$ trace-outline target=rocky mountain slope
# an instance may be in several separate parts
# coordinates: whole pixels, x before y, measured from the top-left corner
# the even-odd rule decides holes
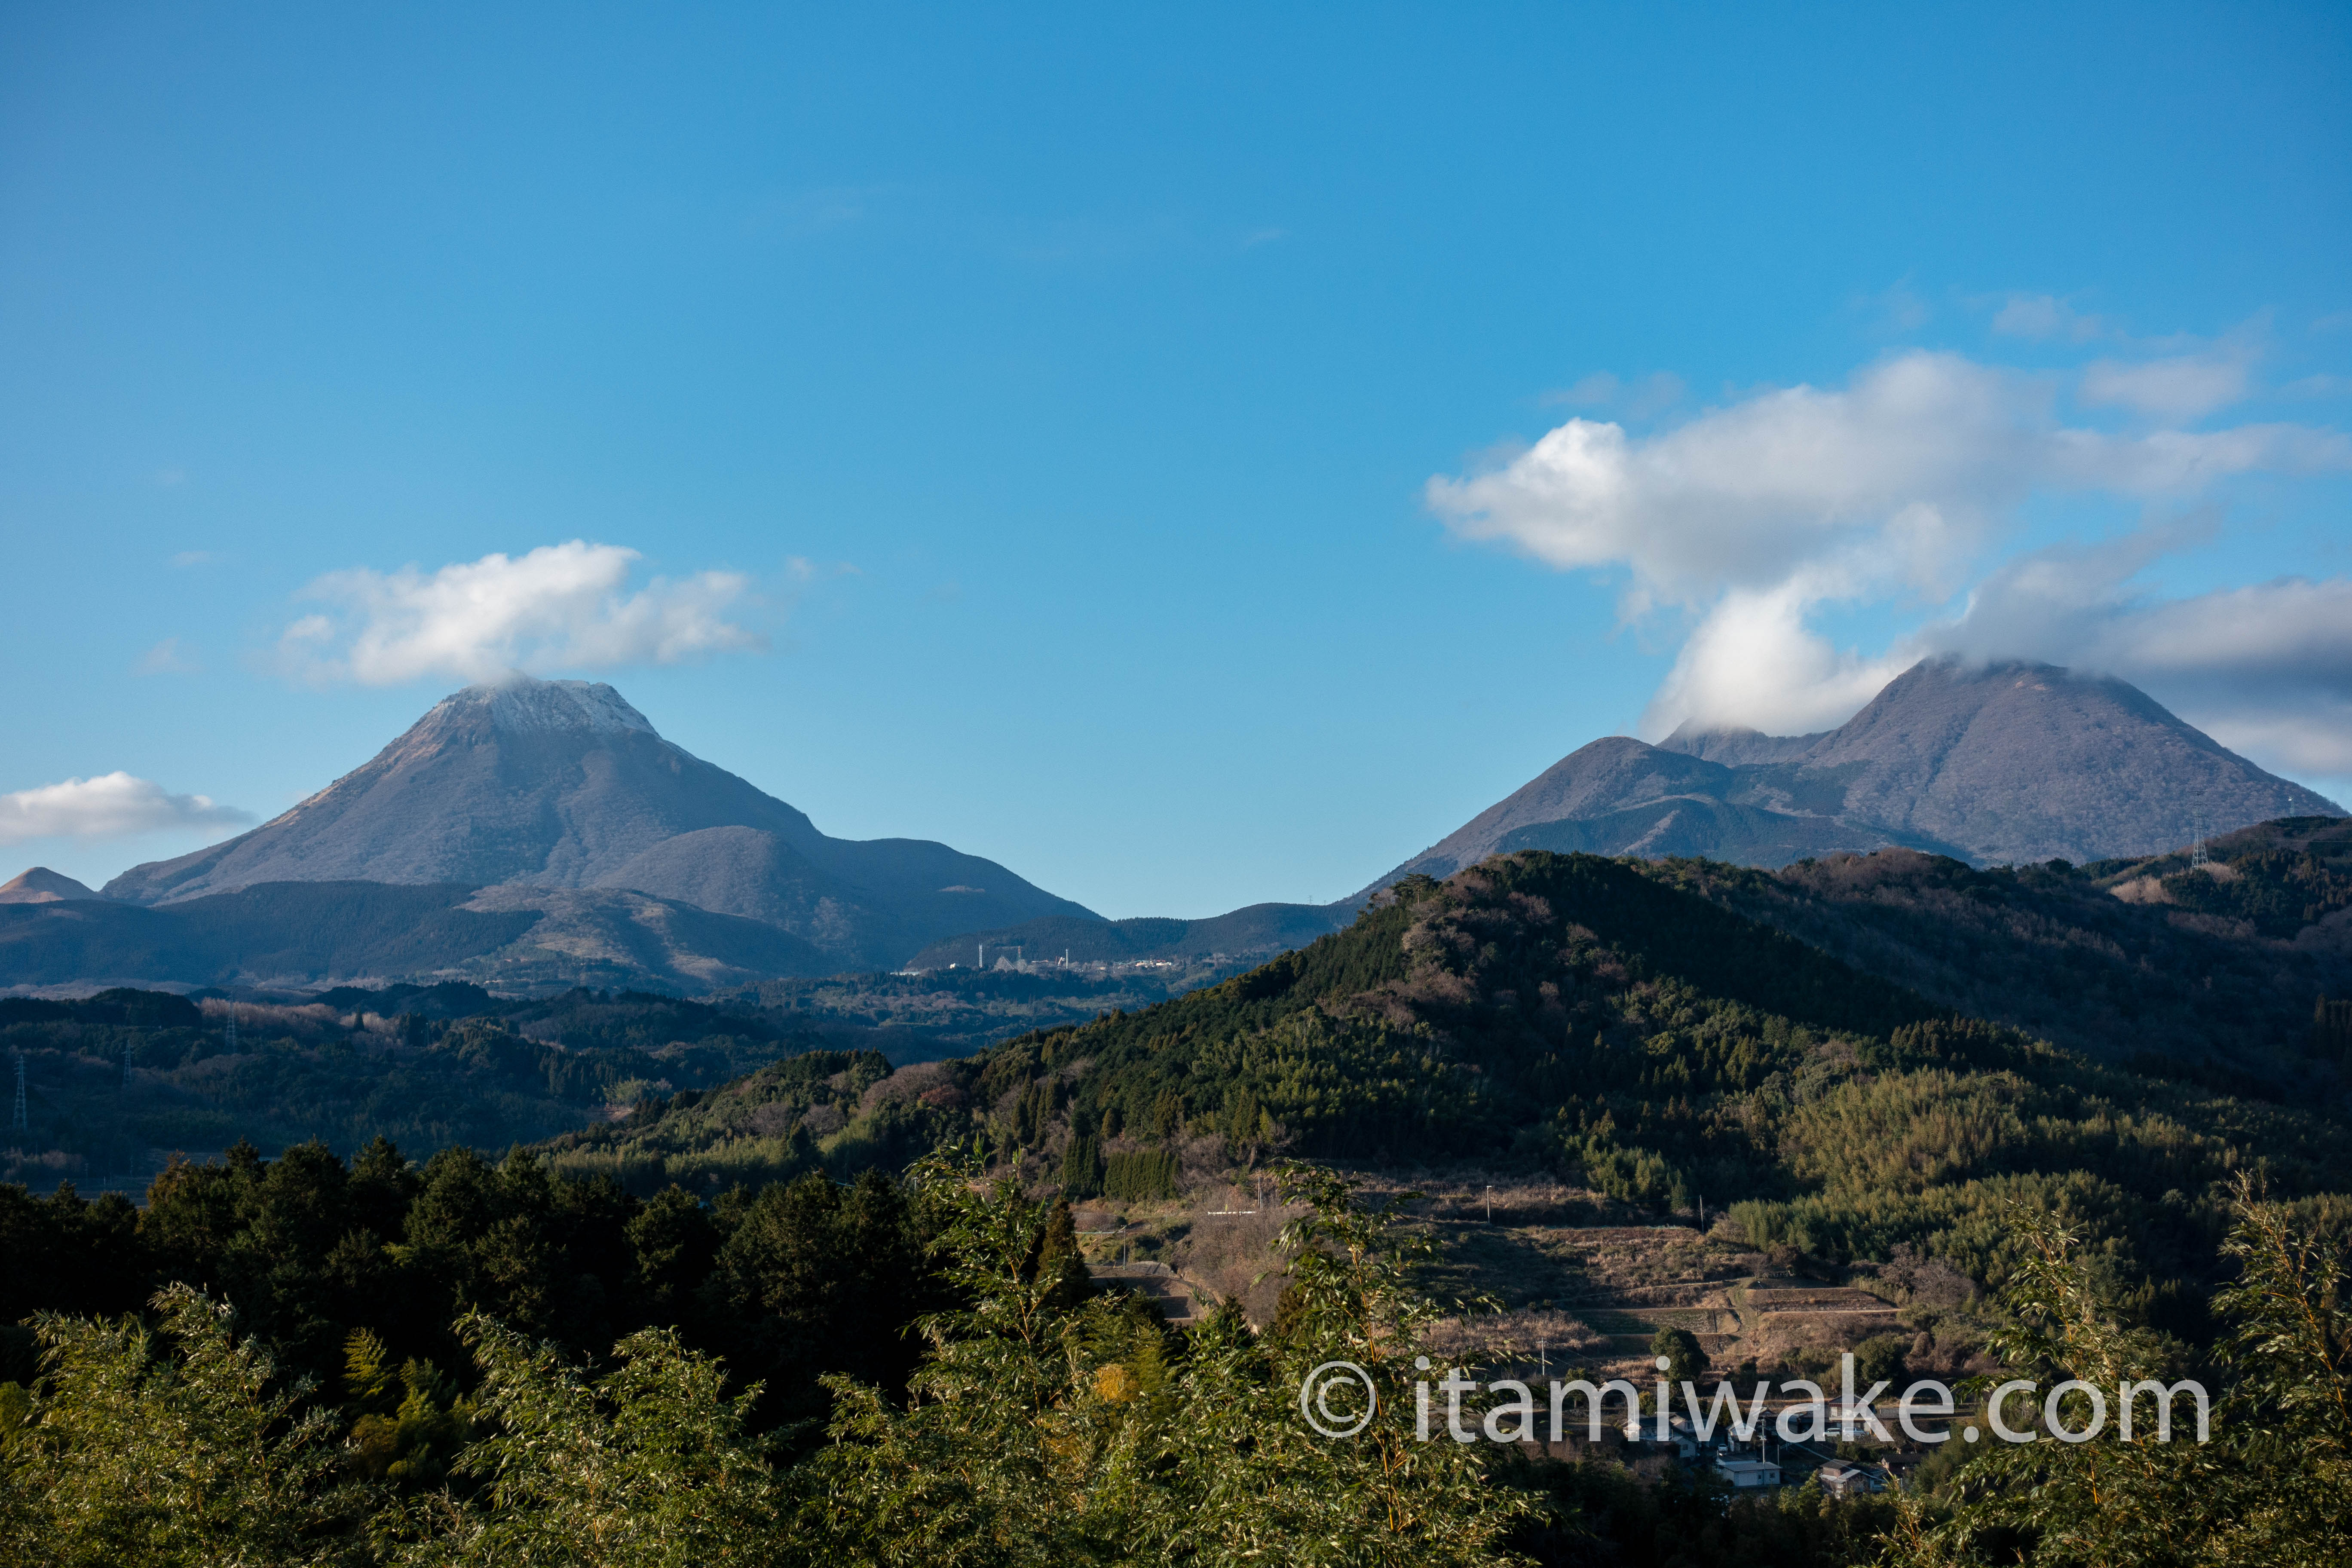
[[[666,740],[609,685],[518,678],[451,694],[369,763],[263,826],[193,854],[132,868],[102,889],[109,899],[156,907],[271,883],[325,882],[611,890],[616,898],[565,900],[575,917],[595,904],[607,921],[629,919],[633,894],[769,924],[814,947],[837,967],[892,967],[925,943],[955,932],[1053,915],[1094,919],[1085,908],[1041,890],[998,864],[924,839],[841,840],[822,834],[804,814]]]
[[[1446,876],[1491,854],[1529,848],[1646,857],[1701,857],[1769,868],[1830,853],[1903,847],[1982,865],[2156,854],[2204,835],[2283,816],[2344,816],[2341,807],[2232,753],[2126,683],[2014,660],[1979,667],[1944,658],[1913,666],[1843,727],[1817,735],[1779,738],[1742,730],[1680,731],[1655,747],[1624,736],[1594,741],[1365,889],[1358,900],[1409,873]]]

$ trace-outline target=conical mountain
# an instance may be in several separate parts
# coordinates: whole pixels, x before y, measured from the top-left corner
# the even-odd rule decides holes
[[[1444,877],[1496,852],[1530,848],[1652,857],[1696,856],[1772,868],[1835,851],[1908,847],[1987,864],[2144,855],[2274,817],[2345,816],[2336,804],[2240,758],[2126,682],[2019,660],[1976,665],[1944,658],[1914,665],[1843,726],[1814,736],[1773,737],[1751,729],[1685,727],[1655,747],[1625,736],[1591,742],[1366,889],[1360,899],[1411,872]]]
[[[45,867],[33,867],[0,886],[0,904],[37,903],[96,900],[101,896],[78,880]]]
[[[159,905],[269,883],[325,881],[629,889],[779,926],[849,963],[891,965],[944,934],[1055,914],[1094,918],[1087,910],[1039,889],[999,865],[923,839],[841,840],[822,834],[804,814],[667,741],[609,684],[515,678],[452,693],[368,763],[275,819],[233,839],[177,858],[138,866],[106,885],[107,898]]]

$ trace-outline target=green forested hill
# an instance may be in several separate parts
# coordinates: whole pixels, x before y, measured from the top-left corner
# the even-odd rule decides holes
[[[2220,1184],[2252,1168],[2290,1197],[2352,1193],[2343,1121],[2312,1098],[2293,1108],[2118,1067],[1954,1010],[1714,901],[1727,868],[1665,869],[1599,858],[1528,852],[1495,859],[1443,883],[1412,879],[1349,927],[1236,979],[1149,1008],[1024,1036],[967,1061],[935,1065],[903,1092],[836,1076],[829,1086],[772,1069],[645,1124],[596,1131],[597,1170],[690,1179],[698,1163],[761,1160],[780,1175],[826,1159],[840,1172],[912,1139],[984,1134],[1034,1177],[1078,1193],[1162,1187],[1181,1169],[1240,1165],[1278,1148],[1336,1161],[1409,1167],[1472,1161],[1553,1175],[1662,1212],[1730,1208],[1755,1239],[1846,1257],[1882,1257],[1902,1241],[1946,1254],[1980,1278],[2000,1271],[1999,1200],[2014,1196],[2079,1216],[2116,1267],[2188,1329],[2211,1270]],[[2335,1066],[2306,1062],[2315,1082],[2335,1083]]]

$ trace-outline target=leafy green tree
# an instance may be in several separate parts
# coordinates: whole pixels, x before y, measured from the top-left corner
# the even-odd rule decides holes
[[[1707,1358],[1696,1335],[1685,1327],[1665,1326],[1659,1329],[1653,1337],[1649,1349],[1653,1358],[1666,1363],[1660,1374],[1672,1385],[1698,1377],[1707,1365]]]
[[[469,1436],[472,1406],[430,1363],[412,1358],[394,1370],[381,1339],[369,1330],[352,1331],[346,1342],[346,1385],[361,1412],[351,1431],[352,1447],[371,1476],[411,1490],[438,1484]]]
[[[691,1308],[693,1292],[709,1274],[721,1239],[709,1210],[684,1188],[673,1184],[652,1197],[626,1224],[626,1237],[635,1262],[632,1294],[635,1313],[644,1321],[677,1323]]]
[[[1031,1267],[1035,1279],[1049,1289],[1049,1305],[1065,1312],[1081,1303],[1093,1290],[1077,1240],[1073,1213],[1066,1197],[1056,1197],[1047,1210],[1045,1225],[1039,1237],[1036,1256]]]
[[[1531,1507],[1526,1492],[1493,1484],[1483,1442],[1465,1445],[1446,1436],[1442,1407],[1430,1442],[1417,1432],[1416,1384],[1444,1375],[1444,1368],[1422,1366],[1414,1350],[1444,1310],[1418,1284],[1436,1246],[1406,1221],[1413,1193],[1365,1204],[1349,1177],[1294,1162],[1277,1168],[1280,1194],[1307,1211],[1285,1227],[1276,1244],[1296,1295],[1286,1335],[1256,1336],[1230,1307],[1196,1331],[1171,1384],[1176,1415],[1159,1435],[1158,1454],[1174,1477],[1148,1517],[1149,1539],[1162,1556],[1207,1563],[1460,1564],[1504,1562],[1503,1538]],[[1300,1401],[1307,1375],[1338,1361],[1360,1369],[1374,1396],[1368,1423],[1350,1437],[1329,1438],[1307,1423]],[[1342,1415],[1362,1411],[1344,1385],[1323,1403]]]
[[[903,1385],[920,1352],[901,1329],[935,1304],[914,1211],[902,1186],[873,1172],[846,1186],[814,1173],[796,1181],[769,1186],[720,1221],[730,1229],[714,1259],[703,1295],[708,1332],[739,1374],[768,1385],[761,1418],[767,1423],[821,1418],[828,1403],[816,1385],[820,1373],[838,1373],[894,1389]]]
[[[556,1563],[601,1568],[693,1568],[799,1562],[779,1523],[774,1472],[746,1419],[757,1388],[729,1396],[718,1361],[686,1349],[672,1330],[646,1330],[621,1341],[613,1351],[619,1366],[597,1379],[559,1354],[476,1313],[459,1325],[479,1368],[478,1415],[489,1434],[466,1449],[456,1468],[474,1489],[416,1500],[380,1521],[394,1562],[421,1565]]]
[[[2120,1433],[2121,1384],[2152,1382],[2163,1388],[2185,1374],[2179,1346],[2124,1321],[2083,1252],[2080,1232],[2053,1215],[2019,1207],[2009,1216],[2022,1258],[2003,1299],[2011,1317],[1990,1338],[2018,1375],[2035,1375],[2065,1430],[2082,1434],[2105,1416],[2088,1440],[2063,1441],[2018,1399],[2006,1411],[2012,1427],[2039,1428],[2032,1443],[1986,1442],[1961,1471],[1957,1495],[1946,1518],[1919,1499],[1906,1500],[1884,1561],[1920,1568],[2008,1560],[1994,1554],[2028,1543],[2036,1568],[2121,1564],[2337,1564],[2352,1560],[2352,1304],[2343,1298],[2347,1242],[2341,1225],[2263,1199],[2241,1177],[2226,1250],[2242,1272],[2213,1304],[2225,1327],[2216,1355],[2234,1380],[2212,1415],[2211,1442],[2197,1442],[2198,1415],[2186,1392],[2176,1398],[2169,1442],[2162,1440],[2154,1397],[2136,1390],[2131,1436]],[[2089,1385],[2057,1394],[2066,1379]]]
[[[1858,1383],[1865,1387],[1880,1382],[1900,1384],[1906,1374],[1906,1343],[1895,1335],[1881,1335],[1866,1339],[1855,1347],[1855,1374]]]
[[[2352,1560],[2352,1244],[2340,1210],[2330,1219],[2314,1212],[2314,1206],[2259,1202],[2251,1181],[2240,1177],[2236,1223],[2222,1248],[2240,1266],[2240,1279],[2216,1295],[2214,1310],[2227,1326],[2219,1352],[2239,1377],[2222,1413],[2252,1484],[2225,1539],[2226,1561],[2297,1563]]]
[[[46,1371],[32,1392],[31,1411],[0,1457],[5,1511],[19,1529],[10,1544],[18,1560],[102,1568],[172,1564],[295,1564],[331,1561],[354,1540],[370,1495],[342,1479],[335,1425],[327,1411],[307,1402],[308,1383],[287,1381],[258,1342],[232,1334],[229,1308],[176,1284],[154,1297],[155,1331],[131,1318],[99,1321],[45,1315],[38,1321]]]

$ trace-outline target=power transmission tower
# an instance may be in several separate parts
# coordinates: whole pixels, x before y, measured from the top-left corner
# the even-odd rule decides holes
[[[16,1131],[28,1131],[25,1058],[20,1047],[15,1054],[15,1092],[11,1126]]]
[[[131,1087],[132,1072],[132,1044],[127,1037],[122,1047],[122,1088],[127,1090]]]
[[[237,1048],[237,1032],[235,1014],[232,1010],[226,1016],[224,1032],[224,1047],[226,1054],[236,1055]]]

